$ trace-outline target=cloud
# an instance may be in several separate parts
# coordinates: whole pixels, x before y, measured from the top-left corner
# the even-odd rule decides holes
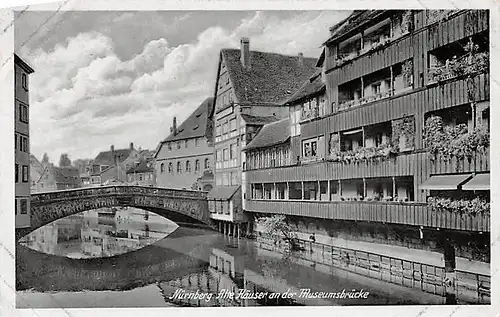
[[[113,143],[117,148],[126,147],[130,141],[145,148],[155,148],[158,142],[166,137],[173,117],[177,115],[178,121],[182,121],[206,98],[213,94],[219,50],[226,47],[238,47],[240,38],[244,36],[251,39],[251,49],[289,54],[303,52],[305,56],[317,57],[320,51],[319,47],[328,35],[328,27],[344,17],[347,13],[310,11],[291,14],[285,18],[272,12],[256,12],[241,20],[237,27],[229,29],[215,25],[199,31],[197,36],[185,44],[171,46],[166,38],[152,38],[128,60],[122,60],[116,53],[116,44],[111,37],[95,32],[80,33],[49,50],[38,49],[30,52],[26,48],[21,52],[36,70],[31,79],[31,108],[32,150],[37,157],[48,151],[50,157],[57,158],[64,152],[69,153],[72,159],[94,157],[99,151],[107,149]],[[183,13],[174,21],[180,29],[191,26],[196,13]],[[122,21],[133,18],[128,12],[114,18]]]

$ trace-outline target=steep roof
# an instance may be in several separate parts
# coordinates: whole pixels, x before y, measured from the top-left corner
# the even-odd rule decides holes
[[[134,166],[128,169],[126,173],[127,174],[139,173],[152,172],[154,171],[151,161],[147,160],[143,160],[136,166]]]
[[[78,169],[77,168],[69,167],[58,167],[52,166],[52,170],[56,183],[60,183],[72,185],[77,185],[79,184],[80,174]]]
[[[109,151],[103,151],[99,153],[93,161],[93,164],[107,165],[111,165],[110,166],[115,164],[113,156],[113,152],[111,150]],[[133,149],[128,148],[126,149],[120,149],[114,150],[114,155],[116,156],[119,163],[122,162],[129,157]]]
[[[354,30],[359,28],[367,22],[371,22],[374,18],[383,14],[385,14],[390,10],[355,10],[352,14],[332,27],[330,29],[330,38],[323,44],[328,44],[337,40],[343,36]]]
[[[287,142],[290,137],[290,132],[289,119],[287,118],[279,121],[267,124],[263,126],[261,130],[243,150],[250,150],[260,148],[267,147],[280,144]]]
[[[250,68],[244,68],[240,62],[241,53],[239,49],[221,49],[221,55],[225,62],[236,96],[236,100],[240,103],[280,105],[280,101],[289,97],[315,70],[316,58],[302,57],[302,62],[299,62],[299,56],[291,56],[274,53],[255,51],[250,51]]]
[[[204,137],[207,127],[207,119],[212,110],[214,98],[210,97],[203,101],[201,105],[183,122],[177,129],[177,133],[175,136],[172,132],[163,142],[166,142],[198,137]]]
[[[240,187],[239,185],[234,185],[236,186],[217,186],[212,189],[207,195],[208,200],[209,199],[224,200],[228,200],[232,198],[232,197]]]
[[[279,118],[274,116],[257,116],[246,114],[241,114],[241,117],[247,124],[252,125],[262,125],[279,120]]]
[[[321,73],[317,73],[309,79],[305,81],[301,87],[293,94],[287,102],[287,104],[293,103],[302,99],[308,97],[326,90],[326,85],[321,79]]]

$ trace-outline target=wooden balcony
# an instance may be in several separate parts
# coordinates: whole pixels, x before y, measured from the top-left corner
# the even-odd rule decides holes
[[[424,203],[369,202],[359,201],[352,202],[338,201],[333,202],[325,201],[315,201],[293,200],[282,201],[280,200],[248,200],[246,203],[246,211],[251,212],[288,215],[328,219],[390,223],[396,224],[467,231],[484,232],[490,232],[490,214],[483,215],[479,214],[475,216],[467,215],[463,215],[447,211],[437,212],[433,211]]]
[[[373,160],[345,163],[329,161],[327,157],[325,160],[308,161],[306,164],[275,168],[252,170],[247,171],[247,181],[251,183],[258,182],[263,183],[289,181],[303,181],[326,180],[383,177],[421,175],[427,174],[425,163],[429,161],[428,153],[424,152],[413,152],[415,153],[403,154],[394,157],[377,160]]]
[[[448,174],[453,173],[482,172],[486,172],[490,171],[490,166],[489,149],[485,149],[487,150],[483,152],[477,152],[474,157],[470,159],[466,158],[459,159],[455,157],[448,160],[446,160],[440,156],[433,157],[430,161],[430,174]]]

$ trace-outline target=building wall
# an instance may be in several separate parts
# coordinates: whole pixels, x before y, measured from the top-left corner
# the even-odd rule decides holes
[[[155,172],[143,172],[139,173],[128,173],[127,176],[127,183],[130,184],[136,184],[140,186],[155,186],[156,184],[156,179],[154,173]]]
[[[198,146],[196,146],[194,138],[176,141],[172,141],[170,150],[167,143],[163,143],[157,156],[155,164],[156,182],[157,186],[167,188],[191,189],[193,185],[203,174],[205,170],[212,170],[214,166],[213,163],[213,147],[209,146],[207,139],[201,136],[198,140]],[[195,172],[195,165],[197,159],[200,163],[200,169]],[[186,172],[186,161],[190,161],[190,172]],[[205,169],[205,160],[208,160],[209,166]],[[177,171],[177,163],[180,163],[180,172]],[[172,164],[172,171],[169,173],[169,164]],[[179,143],[180,148],[176,147]],[[162,170],[163,163],[163,172]]]
[[[30,227],[30,160],[29,155],[30,151],[29,140],[29,87],[28,74],[16,64],[14,65],[15,73],[15,102],[14,106],[15,134],[16,147],[15,152],[15,168],[17,168],[18,179],[15,183],[16,211],[15,209],[16,221],[16,228]],[[22,121],[20,117],[22,111],[19,107],[25,107],[26,114]],[[23,87],[22,82],[23,73],[26,77],[27,87]],[[24,139],[24,145],[20,145],[20,139]]]

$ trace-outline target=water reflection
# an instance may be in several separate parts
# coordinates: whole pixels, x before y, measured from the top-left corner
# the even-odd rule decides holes
[[[441,297],[398,285],[362,276],[332,266],[315,263],[293,255],[288,256],[272,251],[262,249],[253,241],[243,239],[239,240],[223,236],[213,231],[195,228],[179,227],[175,232],[156,242],[139,250],[107,258],[79,260],[42,254],[21,246],[16,250],[16,280],[18,293],[23,302],[20,307],[53,307],[50,301],[55,297],[60,298],[59,305],[77,308],[91,295],[94,307],[110,307],[105,295],[98,291],[113,290],[118,294],[127,290],[136,289],[134,301],[115,304],[113,307],[181,306],[248,306],[295,305],[371,305],[404,304],[436,304],[444,302]],[[312,298],[298,295],[304,288],[316,292],[369,291],[369,297],[365,299]],[[252,297],[251,293],[296,293],[296,296],[273,298],[267,295],[259,298]],[[209,300],[181,295],[196,294],[212,294]],[[247,292],[251,296],[219,296],[222,292],[240,294]],[[121,235],[118,225],[112,230],[117,235]],[[157,289],[157,297],[150,294],[153,289]],[[141,288],[148,285],[154,288]],[[144,229],[140,235],[146,235]]]
[[[140,249],[157,241],[167,236],[179,227],[173,222],[153,213],[141,209],[126,207],[118,208],[103,208],[84,212],[57,220],[38,229],[21,239],[20,244],[34,250],[49,254],[79,259],[88,258],[110,257]]]

